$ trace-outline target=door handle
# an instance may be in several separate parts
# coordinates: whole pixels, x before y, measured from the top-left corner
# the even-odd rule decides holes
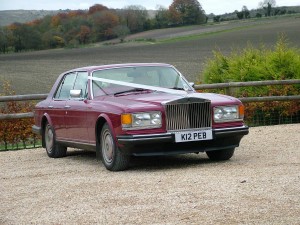
[[[55,108],[52,106],[48,106],[48,108],[53,109],[51,108]]]
[[[67,105],[65,106],[63,107],[67,109],[71,108],[72,107]]]

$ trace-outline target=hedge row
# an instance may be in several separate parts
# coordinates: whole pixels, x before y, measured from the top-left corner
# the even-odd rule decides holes
[[[241,82],[253,81],[272,80],[300,79],[300,53],[299,49],[290,46],[285,36],[281,35],[273,48],[267,48],[263,45],[257,48],[249,44],[245,49],[236,49],[229,55],[225,55],[218,51],[214,51],[213,59],[209,59],[204,70],[204,79],[206,83]],[[250,103],[246,104],[247,119],[257,125],[261,125],[261,122],[254,121],[267,121],[273,119],[266,124],[280,124],[284,121],[294,121],[290,119],[296,116],[296,122],[300,122],[299,116],[300,114],[300,105],[299,101],[292,101],[288,102]],[[247,87],[236,89],[234,95],[238,97],[281,96],[299,95],[300,91],[300,85],[287,85],[284,86]]]

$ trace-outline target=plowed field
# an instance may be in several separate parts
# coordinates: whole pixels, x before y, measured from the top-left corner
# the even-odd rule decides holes
[[[161,30],[151,31],[129,36],[128,39],[144,39],[153,38],[158,41],[153,43],[143,42],[129,42],[124,44],[112,45],[104,45],[100,44],[95,47],[72,49],[60,49],[16,54],[0,55],[0,83],[2,79],[10,80],[17,94],[48,93],[54,82],[60,73],[78,67],[103,64],[137,62],[163,62],[173,64],[191,81],[195,81],[200,77],[206,60],[212,56],[213,49],[220,49],[225,53],[230,53],[233,48],[244,47],[249,43],[256,45],[263,44],[267,46],[272,46],[275,44],[279,34],[284,33],[292,46],[300,47],[300,18],[296,17],[270,19],[269,20],[227,23],[210,26],[194,26],[183,28],[176,28]],[[168,38],[182,37],[187,35],[197,35],[190,38],[184,38],[180,40],[171,40],[160,42]]]

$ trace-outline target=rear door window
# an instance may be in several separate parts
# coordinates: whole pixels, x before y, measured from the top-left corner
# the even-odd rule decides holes
[[[88,73],[86,72],[74,72],[72,73],[66,74],[63,79],[63,80],[59,86],[54,97],[56,99],[62,100],[65,99],[69,99],[71,98],[70,94],[70,90],[81,90],[81,98],[86,98],[88,94],[87,91],[88,77]]]
[[[73,89],[76,90],[81,90],[81,96],[79,97],[83,98],[86,98],[87,96],[87,89],[88,77],[88,73],[86,72],[78,72],[77,75]]]
[[[64,76],[63,81],[62,81],[54,97],[56,99],[69,99],[70,97],[70,90],[73,89],[74,82],[76,77],[76,73],[70,73]]]

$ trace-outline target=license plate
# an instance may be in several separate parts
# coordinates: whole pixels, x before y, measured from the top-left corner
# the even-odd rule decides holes
[[[175,134],[175,142],[187,142],[196,141],[211,140],[212,138],[212,130],[198,130],[200,131],[195,131],[177,132]]]

